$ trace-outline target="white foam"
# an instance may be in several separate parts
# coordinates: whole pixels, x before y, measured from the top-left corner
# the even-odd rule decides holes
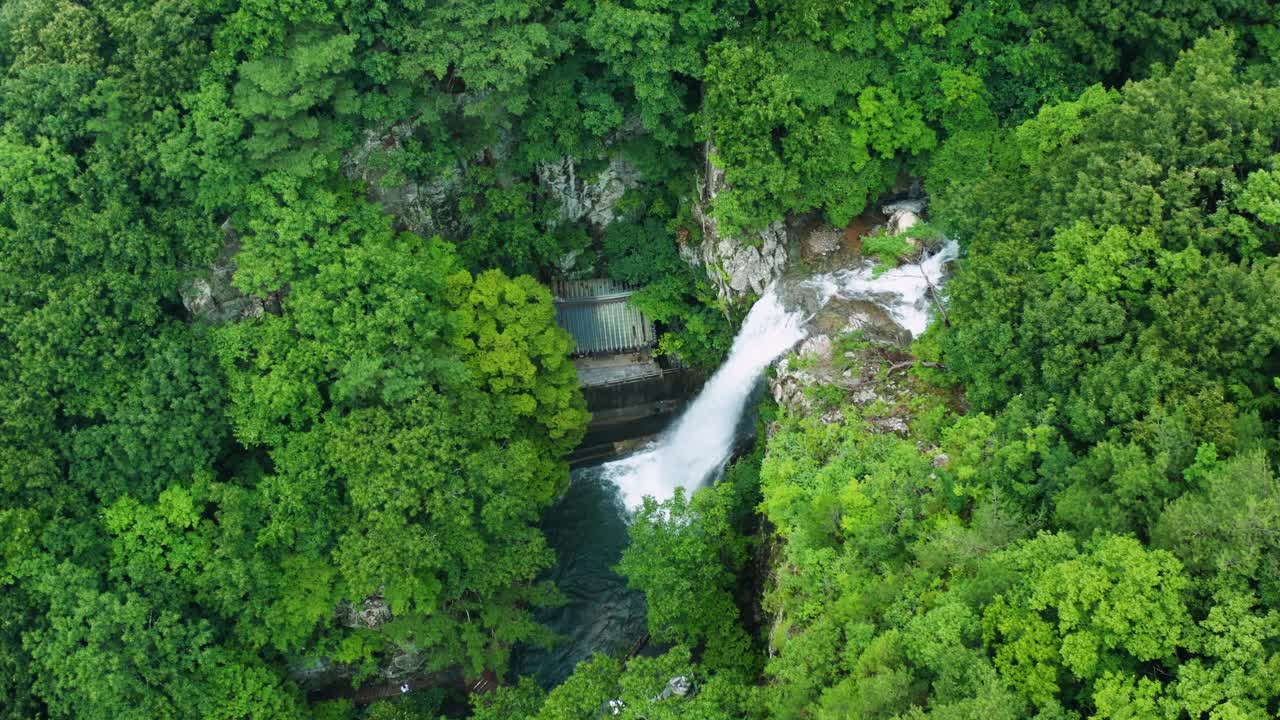
[[[959,248],[955,241],[949,239],[937,253],[918,264],[902,265],[875,275],[876,266],[868,262],[858,269],[838,271],[829,276],[829,281],[835,288],[835,294],[847,299],[864,299],[873,301],[882,306],[896,322],[915,337],[924,332],[930,320],[931,301],[929,291],[941,288],[943,267],[958,256]]]

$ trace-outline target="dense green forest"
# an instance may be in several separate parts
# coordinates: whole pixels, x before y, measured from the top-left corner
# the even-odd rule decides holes
[[[6,0],[0,7],[0,718],[239,718],[596,720],[604,712],[628,719],[846,718],[1259,720],[1280,714],[1280,4],[1262,0]],[[562,600],[540,574],[553,560],[537,521],[569,482],[567,459],[589,420],[546,282],[563,273],[601,273],[640,288],[633,299],[663,330],[659,351],[695,369],[716,367],[750,298],[727,298],[687,254],[703,240],[702,212],[743,244],[769,223],[809,211],[840,227],[914,179],[930,198],[930,224],[960,241],[945,317],[914,343],[904,403],[857,406],[837,388],[812,388],[820,414],[764,406],[758,443],[713,486],[639,509],[619,570],[647,599],[649,634],[663,652],[630,659],[599,655],[549,691],[508,672],[513,647],[554,641],[531,612]],[[494,673],[502,686],[468,700],[425,692],[366,706],[305,691],[307,672],[340,669],[348,689],[396,665],[475,678]],[[584,212],[557,190],[565,176],[626,178],[615,204]],[[712,167],[726,186],[702,207],[699,187]],[[684,675],[697,692],[663,698],[669,679]],[[909,433],[880,432],[884,415],[904,418]],[[211,267],[234,283],[211,289]]]

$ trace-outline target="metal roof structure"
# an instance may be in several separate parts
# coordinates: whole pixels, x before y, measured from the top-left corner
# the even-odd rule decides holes
[[[582,280],[555,280],[551,285],[557,312],[557,324],[571,333],[575,340],[575,355],[607,354],[629,352],[652,346],[657,342],[653,322],[627,301],[635,291],[606,277]]]

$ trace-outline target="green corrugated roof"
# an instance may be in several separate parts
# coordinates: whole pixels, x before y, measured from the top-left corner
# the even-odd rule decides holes
[[[656,340],[652,321],[628,302],[633,290],[607,279],[590,279],[573,281],[562,280],[554,282],[552,288],[556,298],[557,323],[572,334],[575,340],[575,354],[583,355],[627,352],[652,346]]]

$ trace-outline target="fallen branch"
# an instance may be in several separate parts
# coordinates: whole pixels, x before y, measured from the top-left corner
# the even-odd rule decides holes
[[[945,327],[950,327],[950,320],[945,308],[940,299],[936,288],[924,270],[923,265],[923,252],[922,252],[920,265],[920,274],[925,281],[928,287],[928,296],[943,319]]]
[[[944,371],[948,370],[943,364],[931,361],[918,361],[913,359],[893,364],[889,367],[887,372],[891,373],[909,368],[917,364],[922,367],[930,368]]]

